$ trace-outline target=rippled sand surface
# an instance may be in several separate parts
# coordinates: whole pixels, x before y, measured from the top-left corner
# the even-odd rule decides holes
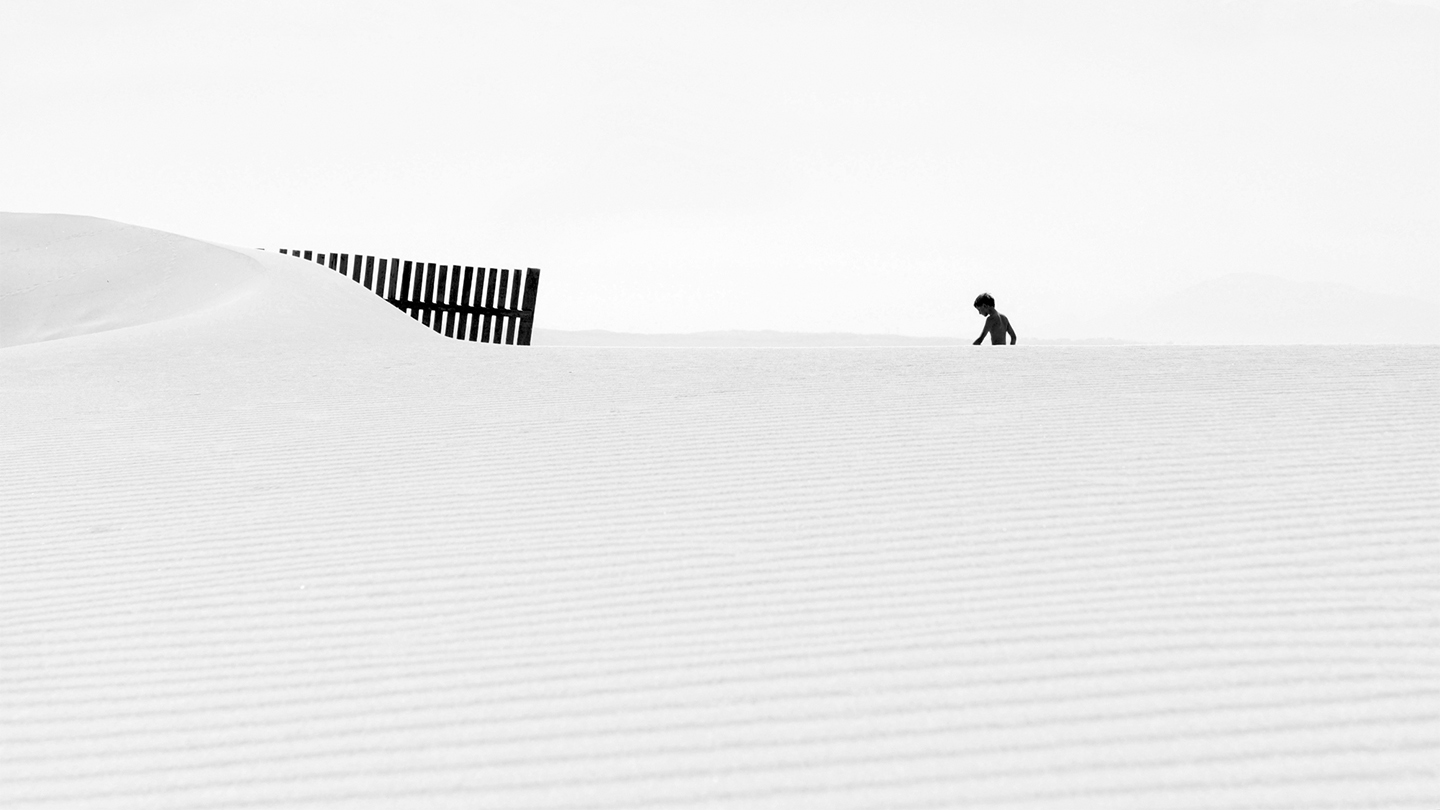
[[[6,807],[667,807],[1432,808],[1440,804],[1440,418],[1440,349],[1429,347],[1014,347],[830,349],[573,349],[465,344],[436,337],[351,283],[298,260],[230,250],[222,295],[200,283],[190,310],[179,292],[149,321],[0,349],[0,797]],[[173,278],[206,273],[209,246],[167,266]],[[0,255],[0,273],[38,273],[24,250]],[[47,330],[68,310],[52,301]]]

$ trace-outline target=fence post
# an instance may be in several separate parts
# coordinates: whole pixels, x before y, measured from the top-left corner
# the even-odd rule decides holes
[[[539,268],[528,268],[525,282],[522,308],[522,313],[519,319],[519,333],[517,341],[519,345],[530,345],[532,332],[540,272]]]

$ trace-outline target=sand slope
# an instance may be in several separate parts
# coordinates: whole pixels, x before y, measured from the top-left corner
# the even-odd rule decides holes
[[[1440,350],[1425,347],[717,349],[530,349],[446,341],[363,300],[276,257],[259,257],[270,286],[199,317],[0,349],[0,770],[0,804],[9,807],[677,807],[1428,808],[1440,805],[1440,608],[1437,604]],[[313,310],[279,310],[287,286],[312,296]]]

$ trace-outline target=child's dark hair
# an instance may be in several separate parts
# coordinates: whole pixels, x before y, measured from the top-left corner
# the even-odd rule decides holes
[[[974,300],[974,306],[978,308],[983,305],[987,305],[991,307],[995,306],[994,298],[988,293],[982,293]]]

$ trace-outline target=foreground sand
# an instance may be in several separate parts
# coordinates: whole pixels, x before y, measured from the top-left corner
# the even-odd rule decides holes
[[[498,347],[437,339],[356,287],[300,261],[193,245],[195,274],[227,254],[224,286],[193,285],[142,324],[0,349],[0,804],[9,807],[914,807],[1277,808],[1440,807],[1440,506],[1440,349],[1421,347],[605,350]],[[10,260],[13,272],[38,273],[33,244]],[[182,249],[156,234],[147,250]]]

